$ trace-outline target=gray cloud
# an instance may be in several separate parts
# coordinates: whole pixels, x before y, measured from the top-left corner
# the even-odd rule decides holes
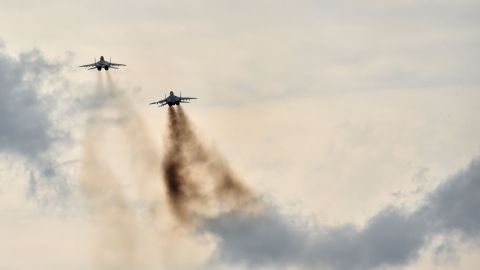
[[[56,138],[53,133],[54,128],[49,118],[49,108],[38,92],[41,86],[48,74],[58,72],[58,66],[50,63],[43,57],[39,51],[30,51],[32,52],[22,53],[16,58],[10,56],[4,53],[0,53],[0,124],[1,128],[0,139],[0,151],[9,152],[19,154],[31,159],[36,159],[43,153],[48,150]]]
[[[13,56],[0,49],[0,154],[12,154],[22,157],[28,163],[27,167],[31,169],[30,174],[27,195],[45,202],[60,195],[62,197],[69,193],[66,183],[58,173],[58,164],[49,157],[49,152],[56,143],[67,138],[54,123],[50,116],[55,108],[56,104],[52,98],[41,93],[50,78],[59,74],[61,65],[46,59],[40,51],[36,50],[21,53],[17,56]]]
[[[480,212],[478,208],[480,205],[480,198],[478,195],[480,191],[480,160],[478,159],[473,161],[467,170],[462,171],[449,179],[427,198],[427,202],[425,207],[419,211],[424,215],[426,220],[435,221],[434,225],[436,230],[441,230],[447,232],[457,232],[475,241],[480,241]]]
[[[265,266],[286,267],[291,265],[316,269],[321,266],[333,269],[370,269],[385,266],[403,266],[417,259],[421,250],[433,236],[454,233],[472,241],[477,244],[480,236],[480,213],[478,209],[480,202],[478,195],[480,191],[480,160],[473,160],[467,169],[453,176],[426,197],[424,205],[411,212],[395,207],[387,207],[369,220],[363,228],[359,228],[352,224],[335,227],[317,227],[313,228],[298,218],[281,214],[276,207],[269,205],[264,212],[255,215],[242,212],[229,212],[207,220],[201,230],[215,236],[218,240],[217,258],[223,261],[251,266]]]

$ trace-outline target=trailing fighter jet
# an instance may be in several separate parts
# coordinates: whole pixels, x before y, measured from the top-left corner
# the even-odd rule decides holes
[[[160,104],[159,107],[165,106],[166,105],[171,106],[176,105],[180,105],[180,103],[189,103],[188,100],[194,99],[198,99],[194,97],[182,97],[181,94],[178,96],[174,95],[173,91],[170,91],[170,95],[168,97],[166,96],[164,97],[166,98],[155,102],[150,103],[150,105],[159,104]]]
[[[96,69],[99,71],[103,68],[106,70],[110,69],[108,68],[118,69],[118,66],[127,66],[124,64],[112,63],[110,58],[110,62],[105,60],[103,56],[101,56],[99,61],[97,62],[95,58],[94,60],[96,61],[92,64],[88,64],[79,66],[80,67],[88,67],[88,70],[92,69]]]

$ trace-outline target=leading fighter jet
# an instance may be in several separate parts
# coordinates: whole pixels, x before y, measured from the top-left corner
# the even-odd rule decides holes
[[[88,70],[95,69],[96,69],[99,71],[103,68],[106,70],[110,69],[108,68],[118,69],[118,66],[127,66],[124,64],[112,63],[110,58],[110,62],[105,60],[103,56],[101,56],[99,61],[97,62],[95,58],[94,60],[96,61],[92,64],[88,64],[79,66],[80,67],[88,67]]]
[[[171,107],[171,106],[176,105],[180,105],[180,103],[189,103],[188,100],[194,99],[198,99],[194,97],[182,97],[180,93],[180,96],[176,96],[173,92],[174,91],[170,91],[170,95],[168,97],[166,96],[164,97],[166,98],[155,102],[150,103],[150,105],[159,104],[160,104],[159,107],[161,107],[167,105]]]

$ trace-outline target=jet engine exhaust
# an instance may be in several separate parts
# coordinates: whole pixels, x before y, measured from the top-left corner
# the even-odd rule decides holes
[[[195,223],[199,218],[203,218],[218,212],[218,207],[222,207],[222,211],[236,209],[244,207],[253,199],[253,194],[234,174],[226,161],[222,159],[216,151],[206,148],[195,133],[185,113],[181,107],[168,107],[168,121],[169,131],[167,141],[167,149],[162,164],[162,174],[164,179],[169,205],[173,214],[181,223],[188,224]]]
[[[136,236],[137,232],[133,221],[134,217],[133,213],[129,210],[127,199],[122,192],[121,185],[118,181],[113,172],[105,163],[102,159],[100,143],[102,137],[98,134],[103,134],[105,126],[102,124],[103,112],[97,109],[93,112],[87,124],[83,144],[84,152],[81,169],[81,185],[89,202],[95,213],[95,220],[101,230],[100,238],[97,243],[95,260],[98,265],[103,268],[124,269],[135,269],[139,267]],[[97,83],[96,90],[111,96],[111,92],[106,89],[103,76],[99,73],[97,77]]]

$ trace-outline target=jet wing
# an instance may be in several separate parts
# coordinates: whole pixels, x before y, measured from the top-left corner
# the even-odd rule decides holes
[[[124,64],[114,63],[110,63],[110,66],[127,66]]]
[[[179,97],[181,101],[186,100],[198,99],[195,97]]]
[[[155,102],[151,102],[149,105],[161,104],[160,105],[160,107],[166,105],[167,103],[166,104],[166,99],[163,99]]]
[[[89,64],[78,66],[81,67],[95,67],[96,65],[94,62],[93,64]]]

